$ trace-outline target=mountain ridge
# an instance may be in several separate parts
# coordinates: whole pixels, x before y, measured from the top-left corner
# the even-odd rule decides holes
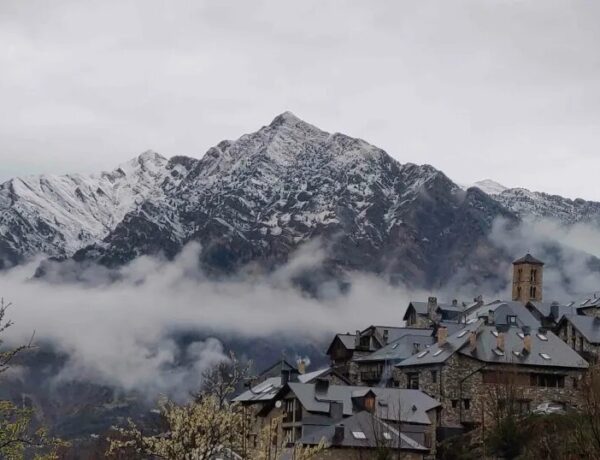
[[[318,238],[329,249],[325,268],[332,273],[348,270],[362,270],[385,275],[391,279],[425,285],[438,284],[461,269],[470,269],[477,276],[489,276],[494,264],[507,263],[509,257],[487,239],[494,221],[500,217],[514,223],[528,216],[539,217],[556,214],[567,223],[593,221],[600,215],[600,206],[588,201],[573,205],[566,199],[553,201],[544,196],[517,193],[512,188],[493,195],[476,188],[462,189],[434,166],[400,163],[381,149],[364,141],[343,134],[325,132],[286,111],[255,132],[246,134],[235,140],[223,140],[199,158],[176,156],[168,159],[150,150],[104,174],[56,176],[52,181],[38,175],[16,193],[9,192],[21,179],[15,178],[0,185],[0,267],[18,263],[40,252],[57,259],[119,267],[141,255],[163,254],[173,258],[187,242],[198,241],[203,245],[202,267],[217,274],[232,273],[250,264],[267,270],[282,263],[302,244]]]

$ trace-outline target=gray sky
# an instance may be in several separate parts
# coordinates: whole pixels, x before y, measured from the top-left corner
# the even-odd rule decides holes
[[[166,156],[182,154],[198,157],[222,139],[232,139],[270,122],[275,115],[287,110],[324,129],[360,137],[386,150],[401,162],[430,163],[464,184],[489,177],[508,185],[600,200],[600,26],[600,2],[594,0],[350,1],[153,1],[55,1],[1,0],[0,13],[0,179],[22,174],[84,172],[110,169],[150,147]]]

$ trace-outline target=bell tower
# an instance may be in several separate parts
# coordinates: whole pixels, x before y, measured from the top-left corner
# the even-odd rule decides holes
[[[530,301],[542,301],[543,281],[543,269],[544,263],[528,253],[523,257],[513,262],[513,273],[512,300],[519,301],[524,304]]]

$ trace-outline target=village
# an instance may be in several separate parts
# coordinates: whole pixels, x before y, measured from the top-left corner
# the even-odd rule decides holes
[[[272,430],[273,449],[282,451],[295,445],[328,447],[314,457],[331,459],[376,458],[375,453],[387,449],[399,453],[393,458],[420,459],[436,458],[440,443],[468,432],[483,438],[497,421],[496,412],[509,410],[524,414],[561,414],[578,408],[582,399],[582,380],[590,366],[596,363],[600,349],[600,296],[591,294],[564,304],[543,299],[543,262],[528,254],[513,262],[511,300],[486,300],[479,296],[468,302],[456,300],[441,304],[435,296],[423,301],[411,301],[399,321],[403,326],[370,325],[363,330],[336,334],[327,348],[330,366],[309,372],[303,361],[291,363],[283,359],[260,374],[233,400],[243,405],[249,426],[246,442],[253,446],[264,429]]]

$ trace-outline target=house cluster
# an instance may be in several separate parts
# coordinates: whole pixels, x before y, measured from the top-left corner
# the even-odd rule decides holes
[[[282,448],[296,444],[316,445],[323,441],[328,447],[319,458],[368,458],[384,446],[401,451],[404,458],[435,458],[437,443],[455,434],[492,425],[490,406],[508,403],[498,399],[500,386],[514,388],[510,403],[523,412],[535,411],[542,407],[575,407],[579,404],[581,380],[590,363],[595,363],[600,355],[600,297],[592,294],[567,303],[543,301],[543,263],[529,254],[513,263],[512,301],[486,301],[480,296],[468,302],[441,303],[433,296],[425,302],[410,301],[400,326],[370,326],[363,330],[335,335],[327,350],[330,366],[307,374],[302,364],[295,366],[283,361],[269,369],[243,393],[236,398],[251,414],[254,426],[248,442],[275,418],[282,419],[276,443]]]

